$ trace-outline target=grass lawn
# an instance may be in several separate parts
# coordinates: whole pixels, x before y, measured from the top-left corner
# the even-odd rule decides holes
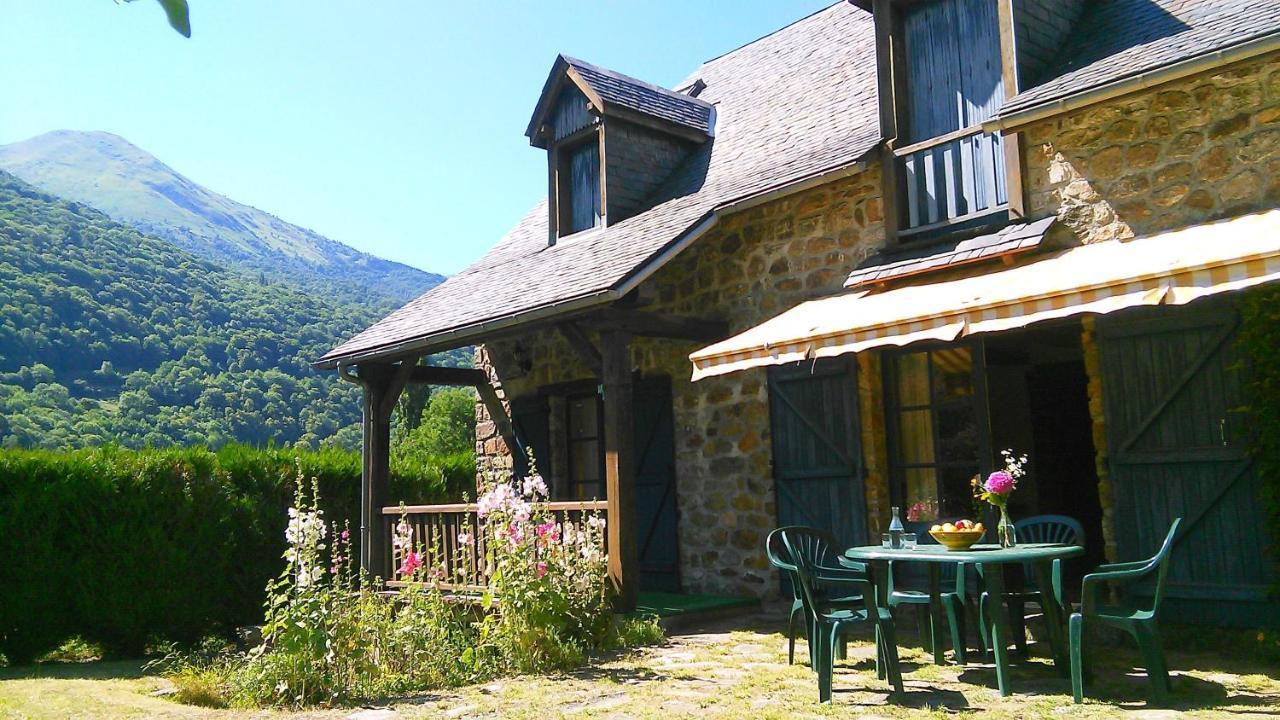
[[[1095,697],[1079,708],[1071,705],[1069,680],[1058,675],[1046,659],[1035,657],[1014,668],[1013,697],[999,698],[992,665],[977,662],[965,667],[933,665],[918,647],[901,648],[907,695],[897,704],[888,703],[888,686],[875,678],[872,645],[864,640],[850,645],[849,659],[837,666],[834,705],[818,705],[816,680],[805,664],[786,665],[786,641],[779,632],[778,613],[728,621],[670,639],[662,646],[608,659],[589,669],[559,676],[514,678],[477,686],[392,701],[386,711],[334,710],[304,713],[219,711],[181,705],[151,694],[166,685],[163,679],[142,674],[139,663],[109,662],[53,664],[0,670],[0,718],[362,718],[437,718],[498,717],[546,719],[556,717],[676,718],[939,717],[971,713],[994,718],[1041,718],[1280,717],[1280,663],[1258,651],[1262,643],[1223,643],[1224,635],[1213,630],[1170,632],[1168,662],[1174,677],[1174,699],[1171,708],[1147,708],[1147,677],[1136,667],[1138,653],[1127,646],[1098,648],[1098,684],[1091,689]],[[914,637],[912,623],[907,619],[900,634]],[[806,655],[803,641],[796,655]]]

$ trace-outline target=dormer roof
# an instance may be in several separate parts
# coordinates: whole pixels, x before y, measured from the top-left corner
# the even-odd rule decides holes
[[[545,147],[547,140],[543,128],[565,83],[570,83],[586,96],[594,113],[605,116],[614,115],[665,129],[675,134],[697,140],[710,136],[712,129],[712,105],[706,101],[579,60],[562,54],[558,56],[550,72],[526,132],[532,145]]]

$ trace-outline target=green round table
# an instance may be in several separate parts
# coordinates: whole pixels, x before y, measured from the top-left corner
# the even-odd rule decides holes
[[[853,547],[844,552],[845,559],[871,564],[878,602],[881,607],[889,607],[889,587],[887,581],[890,562],[921,562],[930,564],[930,582],[931,608],[939,605],[938,567],[943,563],[975,565],[983,585],[980,607],[987,607],[987,617],[979,619],[988,626],[994,652],[998,687],[1002,696],[1008,696],[1008,643],[1012,639],[1007,616],[1003,609],[1004,582],[1003,565],[1028,563],[1033,570],[1036,583],[1041,591],[1041,602],[1055,666],[1064,675],[1069,669],[1066,653],[1066,612],[1059,604],[1053,591],[1052,568],[1054,561],[1082,555],[1084,548],[1075,545],[1030,543],[1007,549],[994,545],[980,544],[963,551],[954,551],[937,544],[919,545],[911,549],[888,549],[878,545]],[[940,651],[935,648],[935,655],[940,658]]]

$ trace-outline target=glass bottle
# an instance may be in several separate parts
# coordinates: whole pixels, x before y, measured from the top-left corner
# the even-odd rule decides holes
[[[1000,547],[1005,548],[1011,548],[1016,547],[1016,529],[1014,524],[1011,520],[1006,506],[1000,506],[1000,518],[997,527],[997,534]]]
[[[905,529],[900,518],[900,508],[896,506],[891,507],[892,515],[889,527],[890,543],[890,549],[900,549],[902,546],[902,536]]]

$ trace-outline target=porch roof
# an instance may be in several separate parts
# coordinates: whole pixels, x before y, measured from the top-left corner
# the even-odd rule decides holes
[[[1047,320],[1088,313],[1101,314],[1139,305],[1184,304],[1198,298],[1280,279],[1280,208],[1123,242],[1115,241],[1072,248],[1005,270],[929,284],[903,287],[877,293],[861,290],[806,302],[738,335],[690,354],[694,380],[744,369],[845,354],[882,346],[900,346],[926,339],[950,341],[966,335],[1012,329]]]

